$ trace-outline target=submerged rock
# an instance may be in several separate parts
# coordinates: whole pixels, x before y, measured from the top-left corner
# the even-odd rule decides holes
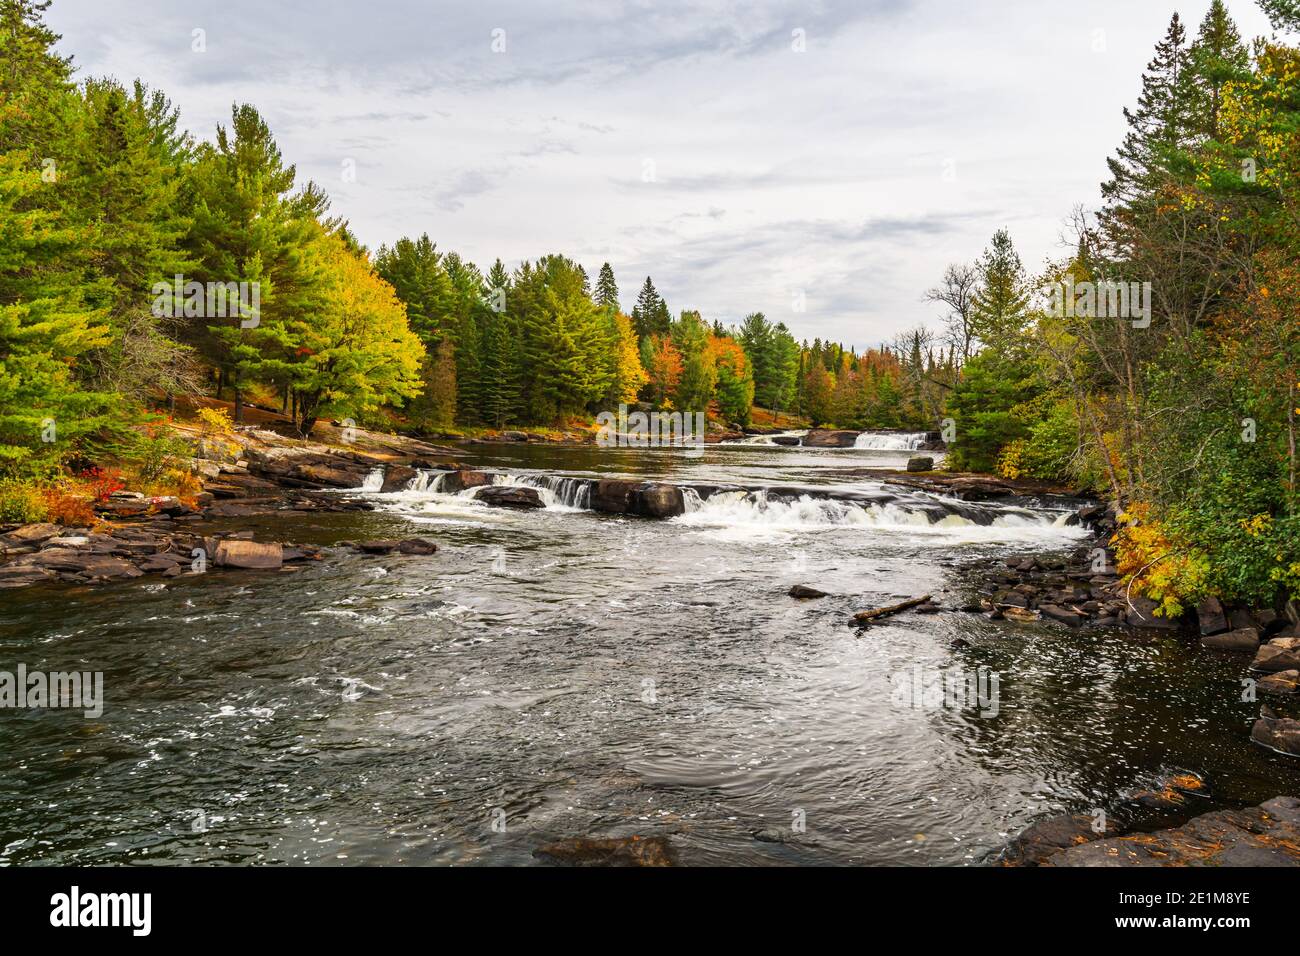
[[[816,599],[828,596],[827,592],[824,592],[807,586],[796,584],[788,592],[789,596],[799,599]]]
[[[668,867],[673,865],[674,852],[667,838],[632,836],[623,838],[570,838],[545,845],[534,851],[534,856],[562,865],[573,866],[647,867]]]
[[[429,555],[437,552],[437,544],[424,538],[411,538],[402,540],[398,544],[398,551],[403,554],[412,555]]]

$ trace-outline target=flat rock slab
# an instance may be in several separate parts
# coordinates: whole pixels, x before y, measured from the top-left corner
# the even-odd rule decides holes
[[[1098,827],[1102,820],[1089,814],[1076,814],[1053,817],[1035,824],[1012,840],[1000,854],[998,861],[1003,866],[1036,866],[1062,850],[1114,835],[1118,832],[1116,826],[1107,820],[1099,833]]]
[[[1250,809],[1216,811],[1197,817],[1180,827],[1168,830],[1103,839],[1064,849],[1041,862],[1043,866],[1080,867],[1253,866],[1280,867],[1300,867],[1300,798],[1281,796]]]
[[[1219,650],[1248,653],[1254,653],[1258,650],[1260,642],[1260,633],[1256,628],[1248,627],[1202,637],[1201,644],[1206,647]]]

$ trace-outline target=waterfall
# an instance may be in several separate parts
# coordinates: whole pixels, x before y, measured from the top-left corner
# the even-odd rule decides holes
[[[909,433],[864,432],[857,436],[854,447],[858,449],[887,450],[915,450],[926,441],[927,432]]]
[[[790,531],[843,527],[908,529],[997,527],[1002,528],[1050,528],[1063,526],[1068,513],[1040,512],[1012,506],[962,502],[921,495],[914,498],[883,502],[858,501],[815,497],[811,495],[777,495],[764,490],[748,491],[719,491],[704,499],[692,488],[682,488],[686,513],[674,520],[682,524],[733,528],[751,526]]]
[[[366,492],[379,492],[383,486],[384,478],[384,468],[378,467],[369,472],[362,483],[359,490]]]
[[[404,490],[408,492],[421,493],[439,493],[442,482],[448,472],[436,470],[419,470],[415,476],[410,480]]]
[[[494,484],[517,485],[534,488],[539,492],[539,496],[548,509],[560,509],[576,511],[589,511],[592,486],[591,479],[552,475],[495,475]]]

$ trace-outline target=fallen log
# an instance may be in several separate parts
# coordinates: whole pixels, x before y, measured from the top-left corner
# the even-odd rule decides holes
[[[880,618],[887,616],[930,602],[932,596],[928,594],[917,598],[913,598],[893,605],[857,612],[853,618],[855,624],[865,624]]]

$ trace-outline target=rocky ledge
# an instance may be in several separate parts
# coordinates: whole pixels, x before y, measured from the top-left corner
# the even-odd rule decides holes
[[[1072,827],[1058,820],[1038,825],[1045,839],[1037,841],[1043,855],[1031,861],[1009,862],[1013,865],[1034,865],[1054,867],[1142,867],[1239,866],[1300,867],[1300,798],[1280,795],[1254,808],[1211,811],[1172,829],[1115,836],[1098,833],[1083,824]],[[1053,840],[1066,844],[1054,849],[1050,845]]]

